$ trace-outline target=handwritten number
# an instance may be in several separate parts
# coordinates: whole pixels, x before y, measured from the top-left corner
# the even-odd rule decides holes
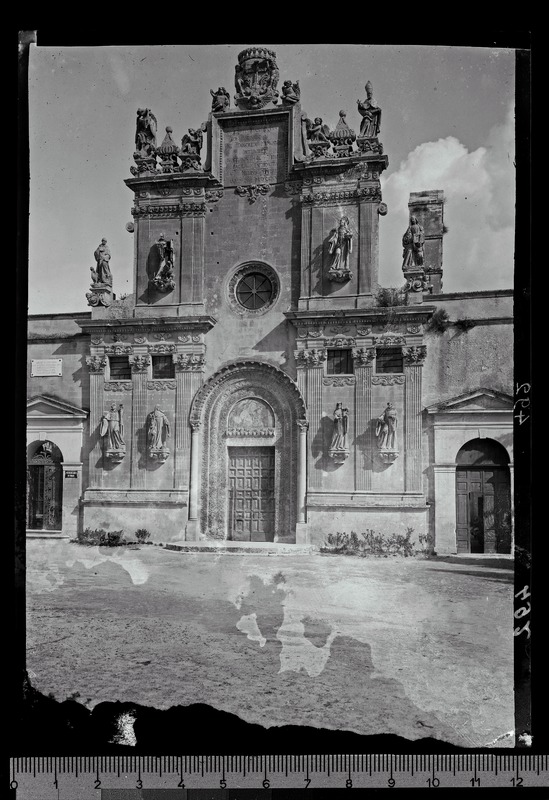
[[[520,385],[518,384],[517,383],[516,394],[518,394],[523,388],[524,390],[524,394],[528,394],[530,390],[531,386],[529,383],[524,383]]]
[[[531,607],[530,602],[527,602],[527,607],[525,606],[520,607],[517,611],[514,612],[514,617],[517,619],[521,618],[526,615],[530,613]]]
[[[516,599],[517,598],[519,597],[523,600],[527,600],[526,599],[531,596],[531,594],[528,590],[528,585],[525,585],[521,590],[514,595]]]
[[[518,627],[514,629],[514,636],[518,636],[525,631],[527,631],[527,638],[529,639],[531,635],[530,624],[530,620],[528,620],[526,624],[521,628]]]
[[[515,418],[519,420],[519,424],[521,425],[529,419],[529,415],[525,416],[521,410],[518,415],[514,415],[514,419]]]

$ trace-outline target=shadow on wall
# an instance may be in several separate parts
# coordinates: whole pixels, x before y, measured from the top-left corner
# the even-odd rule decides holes
[[[331,417],[325,416],[321,418],[319,428],[312,442],[312,454],[313,458],[320,456],[315,463],[315,469],[330,473],[334,472],[342,466],[342,464],[337,464],[329,456],[327,452],[333,435],[333,429],[334,425]]]
[[[294,365],[293,352],[291,358],[291,365],[287,348],[289,322],[285,320],[279,323],[261,339],[253,345],[253,350],[262,353],[267,353],[271,354],[273,363],[284,369]],[[277,358],[278,354],[283,354],[283,361],[279,362]]]

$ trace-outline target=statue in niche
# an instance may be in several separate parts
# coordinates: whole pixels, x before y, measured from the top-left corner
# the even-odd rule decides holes
[[[92,283],[96,285],[100,284],[112,287],[113,281],[110,266],[111,253],[107,243],[107,239],[103,238],[101,242],[94,252],[94,257],[96,261],[96,266],[90,268],[92,279]]]
[[[357,100],[359,114],[362,116],[360,131],[360,137],[369,138],[374,138],[378,136],[380,130],[381,110],[373,97],[373,86],[369,80],[365,87],[367,97],[363,102]]]
[[[403,249],[403,262],[402,269],[405,271],[417,268],[423,269],[424,259],[424,245],[425,239],[423,227],[419,223],[417,216],[411,216],[409,226],[402,239]]]
[[[300,90],[299,81],[293,84],[291,80],[285,80],[282,87],[282,102],[286,104],[292,104],[292,105],[300,101]]]
[[[159,254],[160,261],[158,270],[151,282],[155,286],[158,291],[165,292],[171,291],[175,287],[174,270],[174,255],[173,240],[166,241],[162,233],[156,243]]]
[[[156,405],[153,411],[148,414],[147,419],[147,437],[149,452],[154,458],[156,451],[167,452],[166,440],[170,435],[170,427],[168,419],[164,412],[162,412],[159,405]]]
[[[388,402],[384,411],[376,421],[376,432],[377,442],[379,450],[397,451],[397,432],[398,422],[396,410],[392,403]]]
[[[349,280],[352,276],[349,269],[349,257],[352,250],[352,241],[353,235],[350,228],[348,216],[342,216],[339,222],[338,228],[334,230],[329,240],[329,252],[332,258],[329,270],[329,277],[333,280]]]
[[[194,155],[200,157],[200,152],[203,145],[203,131],[200,129],[196,129],[189,128],[188,133],[183,136],[181,144],[180,155]]]
[[[123,405],[121,404],[116,409],[116,404],[112,403],[109,411],[104,413],[101,418],[99,432],[106,445],[108,456],[108,451],[125,451],[125,442],[123,436],[124,432],[123,417]]]
[[[333,415],[333,433],[330,448],[330,452],[335,451],[348,451],[347,441],[348,419],[348,408],[344,408],[341,402],[337,402]]]
[[[156,147],[157,120],[153,113],[148,109],[137,109],[136,131],[135,144],[137,154],[142,157],[149,157],[154,154]]]
[[[216,113],[219,112],[225,112],[229,108],[230,104],[230,95],[224,87],[219,87],[216,92],[210,89],[210,93],[212,96],[212,112]]]

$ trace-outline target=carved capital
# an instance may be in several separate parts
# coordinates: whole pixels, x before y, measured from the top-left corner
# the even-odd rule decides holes
[[[104,356],[86,356],[86,363],[91,373],[99,374],[104,372],[107,362],[107,358]]]
[[[205,358],[204,354],[185,353],[174,356],[174,363],[177,371],[203,371],[205,364]]]
[[[420,346],[404,347],[402,351],[406,365],[415,365],[422,366],[425,360],[427,349],[425,345]]]
[[[371,367],[376,355],[376,352],[375,348],[353,348],[352,354],[356,367]]]
[[[140,355],[130,356],[130,363],[133,373],[141,373],[146,372],[150,363],[150,356],[147,354],[138,354]]]
[[[297,425],[299,428],[301,433],[306,433],[309,427],[309,422],[306,420],[299,419],[301,420],[297,420]]]
[[[318,349],[305,350],[299,350],[295,352],[296,362],[298,367],[320,367],[326,359],[326,351],[323,349]]]

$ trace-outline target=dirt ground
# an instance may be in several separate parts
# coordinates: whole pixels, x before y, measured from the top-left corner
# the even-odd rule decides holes
[[[513,565],[510,559],[459,557],[429,560],[397,559],[367,559],[339,556],[182,553],[146,545],[139,549],[83,547],[66,541],[32,540],[27,541],[27,664],[33,687],[62,701],[75,692],[89,708],[102,701],[125,701],[163,708],[202,702],[263,726],[304,724],[367,734],[392,733],[412,739],[432,737],[465,747],[513,746]]]

